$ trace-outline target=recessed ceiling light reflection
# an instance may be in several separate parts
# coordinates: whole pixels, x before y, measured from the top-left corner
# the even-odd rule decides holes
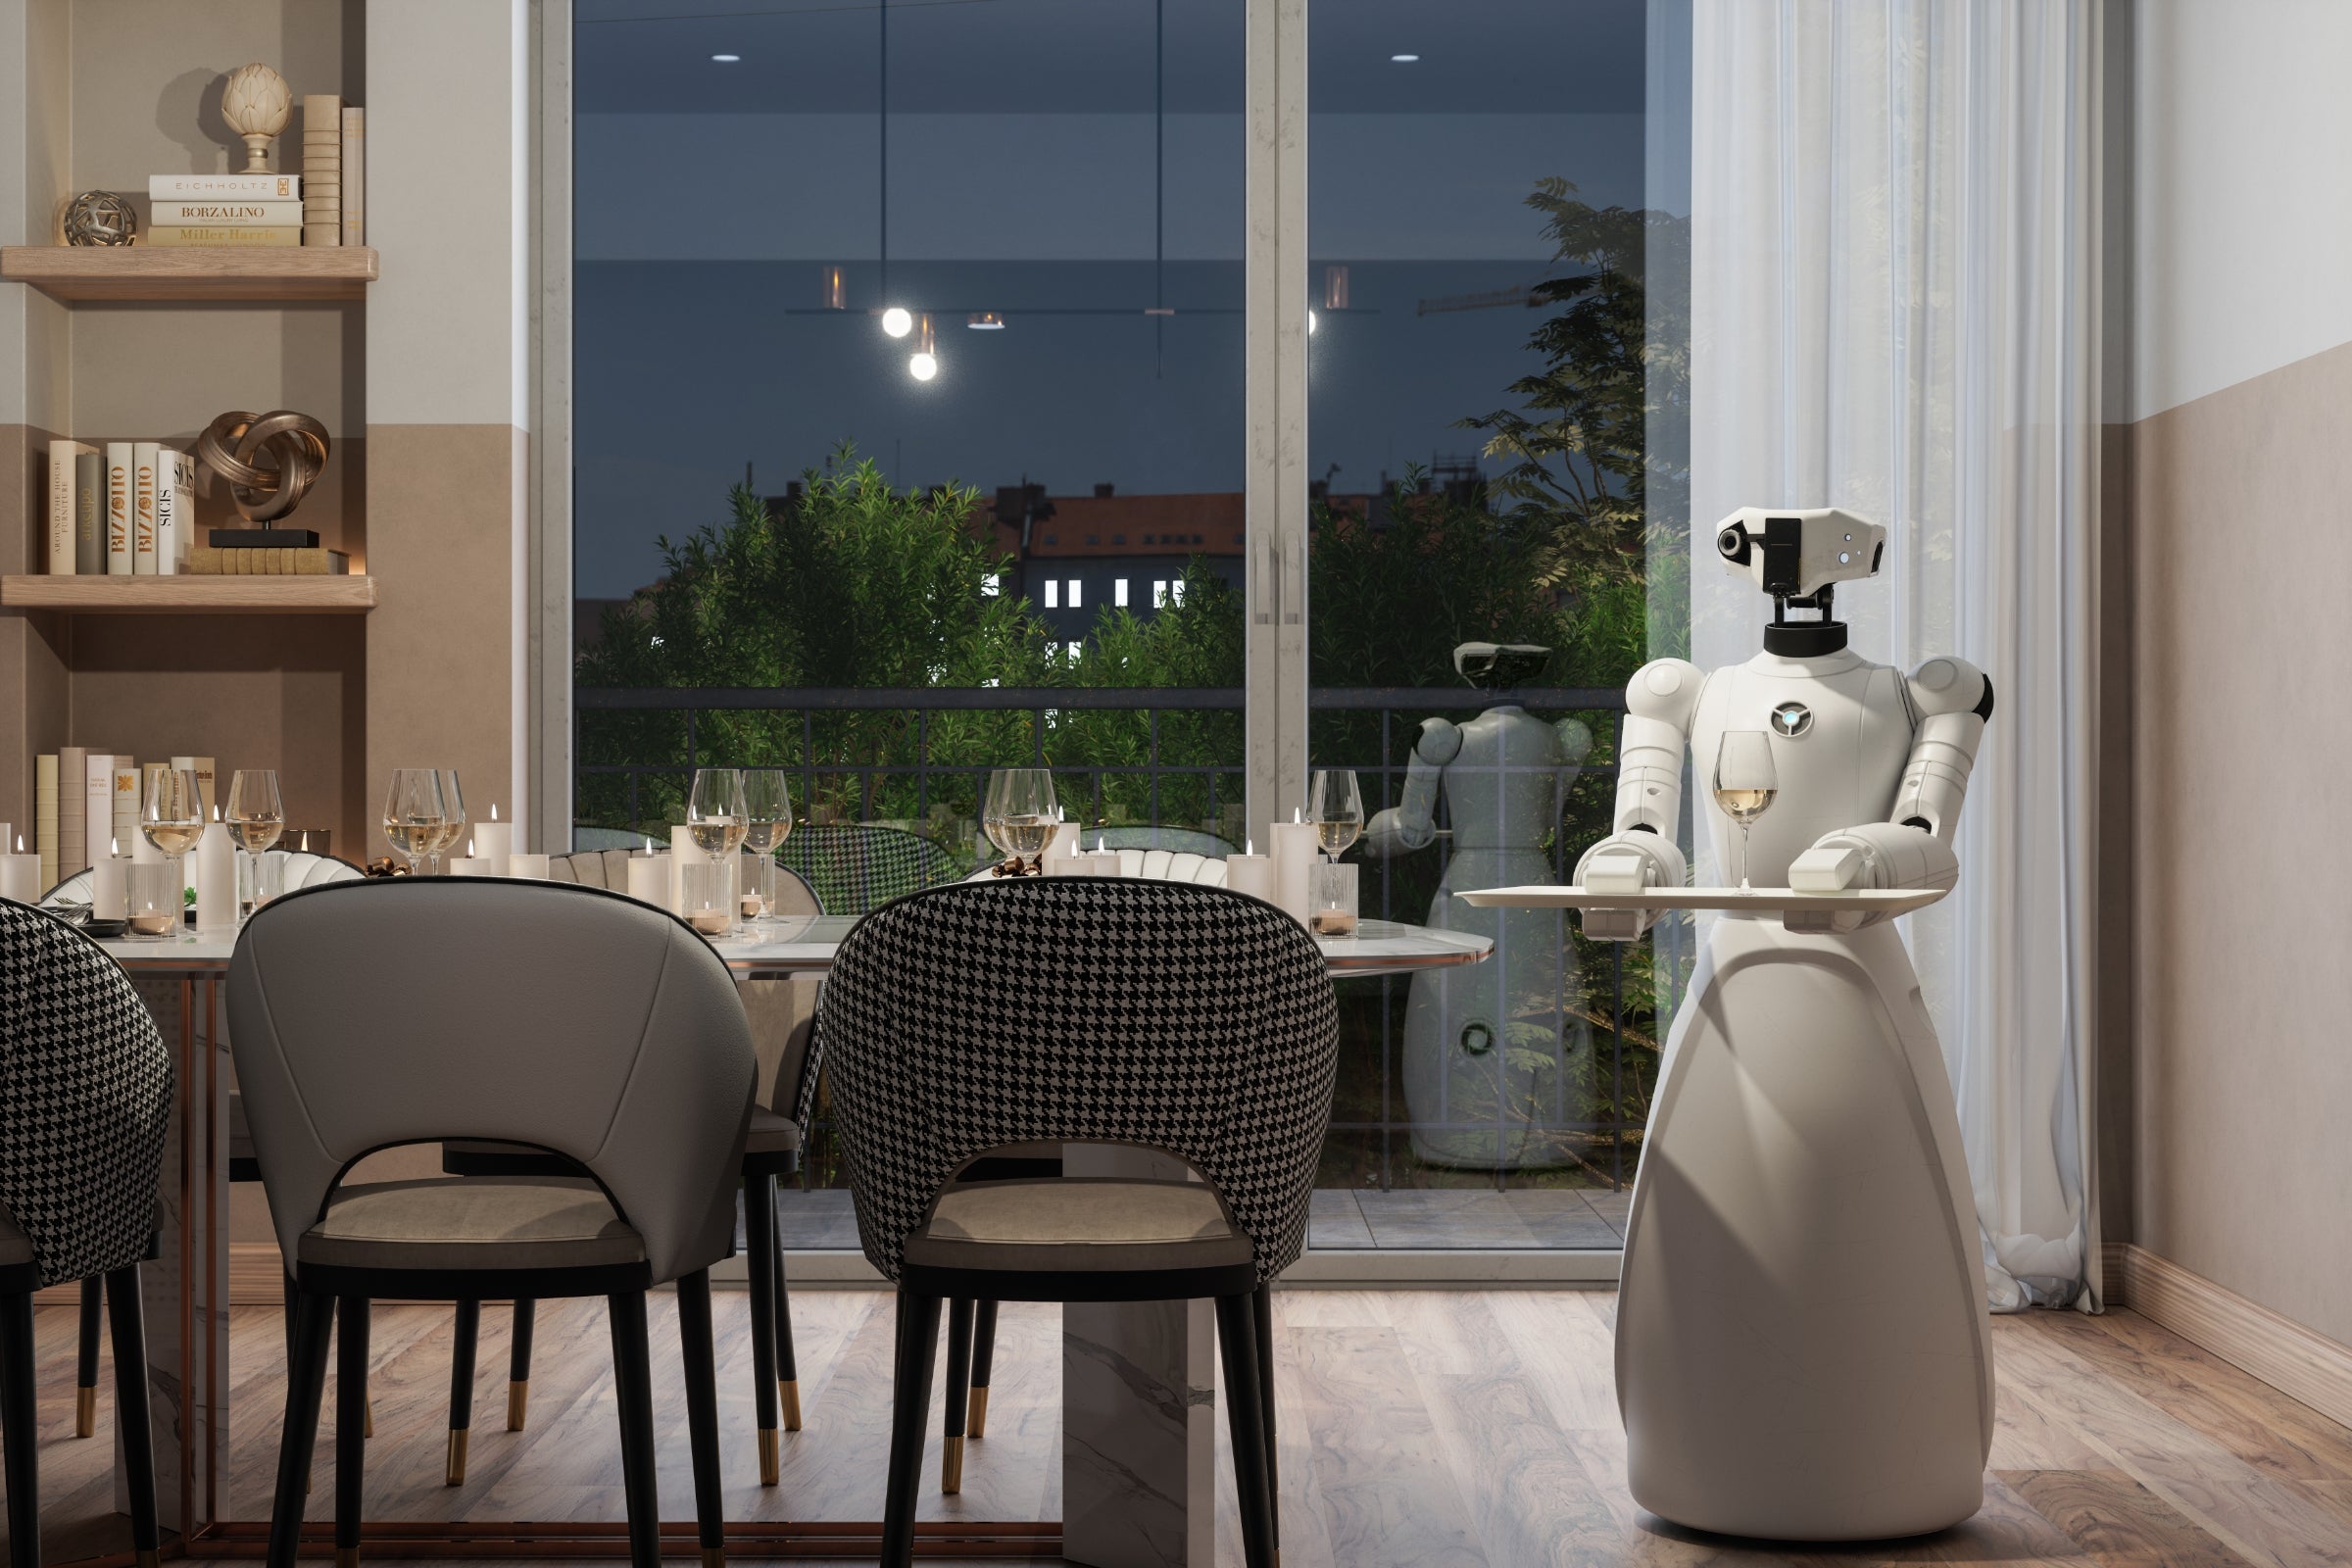
[[[1416,53],[1398,53],[1391,55],[1392,63],[1417,63],[1421,57]]]
[[[715,53],[710,57],[714,63],[738,63],[743,59],[740,55],[732,53]]]
[[[993,312],[984,312],[971,315],[967,320],[967,328],[977,330],[1001,330],[1004,328],[1005,322],[1000,314]]]
[[[935,355],[927,352],[918,352],[909,357],[908,371],[917,381],[929,381],[937,375],[938,364]]]
[[[913,326],[913,318],[906,309],[900,307],[890,307],[883,311],[881,318],[881,326],[885,333],[892,338],[902,338],[907,335]]]

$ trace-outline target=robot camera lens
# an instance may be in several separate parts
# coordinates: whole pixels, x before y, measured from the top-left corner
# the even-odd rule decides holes
[[[1734,528],[1728,528],[1719,533],[1718,544],[1720,553],[1727,557],[1736,557],[1740,555],[1747,542],[1743,531]]]
[[[1845,564],[1850,563],[1851,559],[1850,553],[1844,552],[1840,552],[1838,558],[1839,564]]]

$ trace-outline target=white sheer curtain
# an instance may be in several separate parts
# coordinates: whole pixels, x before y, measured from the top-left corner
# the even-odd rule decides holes
[[[1864,656],[1909,668],[1937,652],[1957,652],[1990,673],[1998,698],[1957,840],[1963,874],[1956,897],[1909,920],[1909,936],[1958,1096],[1994,1309],[2073,1302],[2095,1310],[2097,1219],[2091,1116],[2091,597],[2098,443],[2097,0],[1696,0],[1693,37],[1691,505],[1693,657],[1704,668],[1751,657],[1769,607],[1712,562],[1713,522],[1740,505],[1844,506],[1888,526],[1883,576],[1840,594],[1838,608]]]

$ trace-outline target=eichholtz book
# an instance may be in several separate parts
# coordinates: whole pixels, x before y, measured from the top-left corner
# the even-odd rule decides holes
[[[192,174],[159,174],[150,176],[149,196],[153,202],[223,200],[301,201],[302,195],[300,175],[287,173],[245,173]]]

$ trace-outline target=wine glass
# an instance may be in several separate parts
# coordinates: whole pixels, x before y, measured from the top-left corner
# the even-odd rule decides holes
[[[714,864],[731,868],[747,839],[748,825],[743,772],[736,768],[707,767],[696,770],[687,809],[687,823],[692,841]]]
[[[411,875],[419,874],[424,859],[440,844],[447,819],[438,770],[430,768],[396,768],[383,809],[382,824],[386,839],[409,860]]]
[[[194,769],[163,767],[151,771],[142,805],[141,829],[152,845],[165,856],[171,869],[172,887],[185,889],[184,855],[197,844],[204,830],[202,791]]]
[[[1752,893],[1747,874],[1749,833],[1752,823],[1770,808],[1777,794],[1777,775],[1768,733],[1757,731],[1727,731],[1721,738],[1713,790],[1716,804],[1740,829],[1740,893]]]
[[[759,884],[754,890],[760,901],[759,922],[764,923],[773,918],[775,852],[782,847],[792,828],[792,804],[784,768],[750,768],[742,771],[746,822],[745,847],[757,855]]]
[[[1364,818],[1356,773],[1350,770],[1318,770],[1310,779],[1307,816],[1317,827],[1319,844],[1333,862],[1355,842],[1362,832]]]
[[[983,826],[991,841],[1014,862],[1034,863],[1049,844],[1060,819],[1051,769],[1041,767],[1000,768],[992,775],[983,811]]]
[[[454,769],[436,769],[441,792],[445,820],[444,828],[430,852],[429,874],[442,875],[442,857],[444,852],[453,847],[465,836],[467,823],[458,772]]]
[[[224,818],[245,857],[245,872],[252,882],[255,897],[259,897],[261,857],[275,845],[283,831],[284,815],[278,776],[275,770],[236,770],[232,776]],[[254,899],[240,900],[249,906]]]

